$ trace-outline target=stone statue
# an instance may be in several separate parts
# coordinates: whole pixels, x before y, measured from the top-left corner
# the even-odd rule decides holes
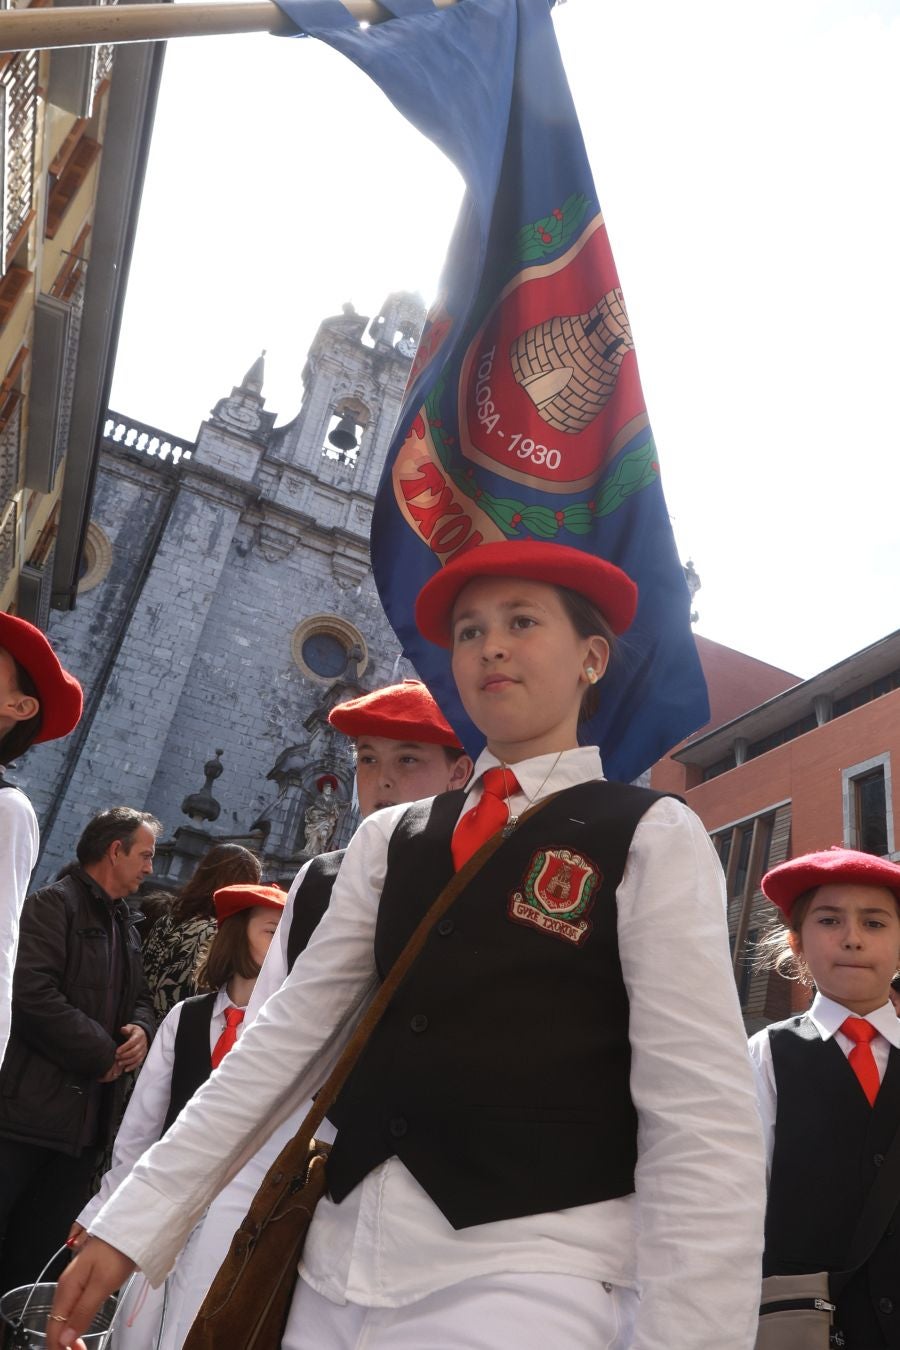
[[[316,784],[318,794],[307,808],[304,815],[305,842],[304,851],[307,856],[317,855],[326,851],[334,835],[340,813],[340,807],[335,795],[336,780],[331,776],[327,775],[319,779]]]

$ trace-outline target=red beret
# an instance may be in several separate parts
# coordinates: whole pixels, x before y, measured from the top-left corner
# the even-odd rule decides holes
[[[900,902],[900,866],[871,854],[834,846],[827,850],[803,855],[780,864],[769,871],[762,879],[761,886],[764,893],[781,911],[788,920],[795,900],[808,890],[825,885],[839,883],[858,884],[887,888]]]
[[[283,910],[288,894],[277,886],[234,884],[217,889],[213,894],[213,898],[217,919],[219,923],[246,909],[261,907]]]
[[[569,546],[529,541],[506,541],[484,544],[460,554],[426,582],[416,601],[415,620],[420,633],[428,640],[443,648],[451,646],[451,622],[453,607],[459,594],[469,581],[483,576],[504,576],[527,579],[571,589],[595,604],[615,634],[623,633],[633,621],[637,605],[637,586],[618,566]]]
[[[82,714],[83,698],[81,685],[76,678],[64,670],[47,638],[42,631],[21,618],[5,613],[0,613],[0,648],[5,650],[27,671],[35,686],[43,715],[41,729],[34,744],[66,736],[77,724]]]
[[[409,679],[337,705],[328,716],[330,724],[349,737],[358,738],[366,734],[398,740],[409,740],[461,749],[461,744],[426,687],[421,681]]]

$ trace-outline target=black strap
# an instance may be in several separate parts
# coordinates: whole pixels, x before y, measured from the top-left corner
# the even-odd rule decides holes
[[[830,1286],[833,1298],[837,1299],[850,1280],[869,1259],[878,1245],[900,1203],[900,1127],[898,1127],[876,1177],[867,1195],[850,1243],[848,1264],[845,1269],[830,1275]]]

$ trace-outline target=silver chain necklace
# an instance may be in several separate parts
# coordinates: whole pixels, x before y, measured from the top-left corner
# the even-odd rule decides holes
[[[510,802],[507,772],[512,773],[515,778],[514,770],[504,762],[500,761],[504,776],[504,788],[509,819],[500,832],[503,839],[509,838],[518,826],[519,816],[513,815]],[[556,768],[563,752],[561,749],[540,786],[533,795],[529,795],[520,784],[518,789],[526,796],[529,808],[537,800]]]

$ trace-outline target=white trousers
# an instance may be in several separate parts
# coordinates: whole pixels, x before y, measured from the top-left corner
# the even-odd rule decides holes
[[[512,1274],[472,1278],[399,1308],[367,1308],[353,1304],[335,1305],[299,1279],[281,1350],[510,1350],[626,1350],[631,1344],[638,1299],[634,1291],[573,1276]]]

